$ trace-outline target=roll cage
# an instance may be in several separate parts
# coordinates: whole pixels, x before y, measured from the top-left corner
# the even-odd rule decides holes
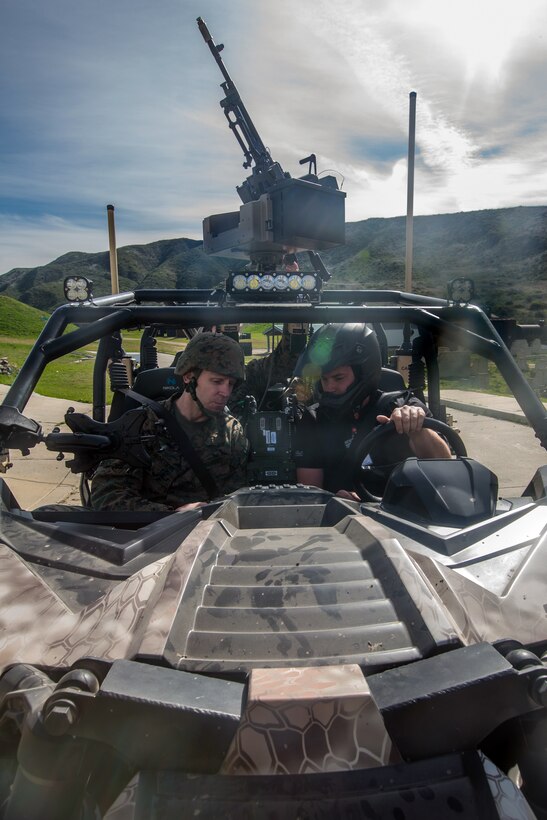
[[[99,341],[93,376],[93,419],[104,422],[106,415],[106,375],[108,363],[123,358],[122,330],[143,329],[141,344],[141,370],[146,368],[152,339],[163,327],[187,329],[215,326],[221,324],[303,322],[314,324],[333,322],[364,322],[372,324],[382,337],[384,326],[395,324],[416,330],[422,341],[420,352],[426,370],[428,402],[434,417],[445,421],[445,412],[441,403],[437,352],[440,344],[478,354],[495,363],[543,447],[547,448],[547,415],[542,403],[531,388],[492,323],[478,306],[460,305],[441,299],[396,291],[354,290],[325,290],[320,305],[303,302],[242,304],[231,302],[223,290],[183,289],[173,290],[142,289],[110,296],[100,297],[82,304],[66,304],[58,308],[48,321],[0,406],[0,437],[6,444],[6,423],[13,432],[13,418],[8,419],[7,407],[22,413],[44,369],[50,362],[95,341]]]

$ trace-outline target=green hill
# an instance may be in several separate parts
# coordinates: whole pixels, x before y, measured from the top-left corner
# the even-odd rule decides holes
[[[413,289],[428,295],[446,296],[447,281],[458,276],[468,276],[475,279],[477,302],[501,317],[512,317],[521,322],[534,322],[544,317],[547,305],[547,205],[414,217],[414,240]],[[387,219],[370,219],[346,224],[346,244],[321,254],[332,275],[330,287],[346,287],[404,289],[406,222],[404,216]],[[199,241],[181,238],[118,249],[120,290],[132,290],[138,287],[211,287],[222,283],[230,264],[229,260],[206,256]],[[0,293],[42,310],[51,310],[63,302],[62,281],[69,275],[86,276],[94,281],[93,291],[96,296],[110,293],[109,252],[91,254],[70,252],[44,266],[28,269],[16,268],[0,277]],[[308,265],[307,254],[301,254],[301,266]]]
[[[145,245],[128,246],[117,249],[120,291],[133,290],[138,287],[155,288],[188,287],[212,287],[226,278],[227,266],[222,261],[208,256],[203,252],[201,241],[184,239],[163,240]],[[109,252],[96,253],[70,252],[43,266],[27,269],[17,268],[0,277],[0,292],[40,309],[51,310],[64,302],[63,281],[68,276],[84,276],[93,281],[93,292],[95,296],[105,295],[111,292]]]
[[[427,295],[445,296],[448,282],[459,275],[474,278],[478,302],[500,316],[518,318],[521,322],[543,319],[547,306],[547,207],[519,207],[513,208],[419,217],[414,218],[413,289]],[[372,219],[346,225],[346,244],[325,254],[324,258],[333,276],[332,283],[358,285],[362,287],[402,289],[404,284],[406,229],[406,219],[402,217],[390,219]]]
[[[27,338],[34,339],[40,334],[49,315],[43,311],[24,304],[10,297],[1,295],[0,298],[0,336],[19,338]]]

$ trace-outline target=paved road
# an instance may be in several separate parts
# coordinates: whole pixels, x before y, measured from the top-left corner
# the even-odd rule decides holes
[[[484,464],[498,476],[499,494],[503,497],[512,497],[521,495],[537,468],[547,463],[547,452],[541,448],[530,427],[520,424],[460,410],[452,409],[455,425],[464,441],[469,456]]]
[[[79,504],[79,475],[73,474],[63,461],[57,461],[57,454],[47,450],[44,445],[37,445],[31,452],[30,456],[23,457],[18,450],[9,451],[13,465],[3,477],[20,505],[26,509],[33,509],[41,505],[57,503]],[[72,406],[78,412],[90,413],[92,408],[90,404],[49,398],[34,393],[25,408],[25,415],[39,422],[46,434],[58,425],[63,431],[69,431],[63,423],[67,407]],[[0,385],[0,401],[8,390],[7,385]]]
[[[471,391],[451,390],[443,390],[442,397],[447,406],[448,411],[452,414],[466,444],[468,455],[485,465],[497,475],[499,484],[499,494],[504,497],[519,496],[532,478],[537,468],[547,463],[547,452],[541,447],[516,400],[511,396],[498,396]]]
[[[457,406],[450,410],[466,444],[469,455],[487,466],[498,476],[500,494],[507,497],[520,495],[527,485],[538,467],[547,462],[547,454],[539,445],[531,429],[523,424],[505,420],[508,413],[522,414],[514,400],[453,390],[452,403]],[[49,503],[79,503],[79,476],[72,473],[65,463],[56,460],[56,454],[50,452],[42,445],[38,445],[27,458],[16,451],[10,452],[14,465],[6,474],[4,478],[21,506],[30,509]],[[63,429],[63,419],[69,402],[45,397],[34,394],[25,409],[26,415],[39,421],[47,433],[57,424]],[[70,402],[78,411],[91,412],[90,404]],[[0,401],[8,388],[0,384]],[[486,410],[503,418],[482,415]]]

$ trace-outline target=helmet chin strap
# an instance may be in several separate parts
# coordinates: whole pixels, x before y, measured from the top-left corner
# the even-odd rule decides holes
[[[195,376],[193,376],[189,381],[185,383],[185,388],[189,393],[191,397],[198,406],[200,410],[206,417],[211,418],[216,418],[218,414],[215,413],[205,408],[205,407],[200,400],[197,395],[197,380]]]

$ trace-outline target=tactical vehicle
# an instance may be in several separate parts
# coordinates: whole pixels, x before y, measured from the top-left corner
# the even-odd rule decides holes
[[[453,353],[472,367],[481,359],[498,368],[544,448],[547,444],[547,414],[488,318],[460,292],[439,300],[404,292],[330,290],[318,251],[339,240],[344,198],[332,183],[320,184],[313,172],[296,181],[273,167],[270,157],[244,190],[242,211],[206,220],[204,242],[243,252],[251,259],[216,290],[142,290],[93,299],[82,281],[66,282],[69,301],[52,315],[0,406],[0,444],[31,457],[41,449],[66,454],[72,469],[83,474],[81,505],[23,509],[0,478],[0,717],[2,817],[21,818],[240,818],[526,818],[547,816],[544,770],[547,763],[547,468],[540,468],[517,497],[499,498],[496,475],[466,454],[464,442],[446,422],[442,369]],[[355,482],[363,501],[350,501],[296,482],[290,452],[296,405],[290,385],[270,386],[243,414],[253,449],[249,485],[198,510],[172,513],[94,511],[87,506],[86,482],[100,459],[112,456],[146,464],[140,436],[140,397],[158,399],[178,389],[172,366],[158,367],[156,339],[168,329],[189,336],[201,328],[269,323],[308,326],[347,321],[367,322],[376,329],[384,354],[383,390],[408,388],[428,401],[433,427],[447,436],[455,458],[426,461],[412,458],[392,468],[383,498],[368,495],[362,466],[372,439],[362,441],[355,458]],[[97,340],[91,416],[67,408],[65,429],[47,433],[24,411],[46,365]],[[128,366],[122,333],[142,330],[138,368]],[[328,226],[313,234],[317,220],[299,223],[303,200]],[[282,255],[299,252],[300,270],[286,274]],[[220,54],[201,20],[201,31],[218,59]],[[293,334],[295,353],[307,335]],[[391,435],[388,424],[372,435]],[[249,123],[240,110],[233,123]]]

